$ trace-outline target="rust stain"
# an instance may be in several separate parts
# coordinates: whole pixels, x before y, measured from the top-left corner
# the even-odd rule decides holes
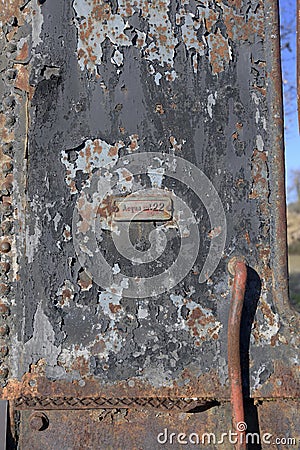
[[[109,307],[110,311],[114,314],[117,314],[122,308],[122,306],[121,305],[117,305],[112,303],[109,303]]]
[[[212,31],[212,28],[216,23],[219,17],[219,13],[218,13],[215,11],[210,9],[206,16],[205,20],[205,24],[206,28],[209,33]]]
[[[165,111],[162,104],[156,104],[155,108],[155,112],[156,112],[162,115],[163,114],[165,114]]]
[[[104,198],[100,206],[98,207],[97,212],[98,215],[103,218],[108,219],[110,218],[115,210],[115,206],[114,204],[113,197],[110,195],[109,195],[105,198]]]
[[[216,340],[218,337],[218,333],[220,328],[220,324],[216,321],[215,317],[209,314],[205,314],[200,307],[195,307],[189,315],[187,322],[186,321],[187,325],[190,329],[191,335],[197,338],[195,345],[199,346],[201,341],[205,341],[211,338]]]
[[[268,197],[268,182],[267,157],[266,153],[255,149],[253,153],[251,161],[252,163],[252,172],[253,182],[251,192],[249,198],[253,199],[258,198],[262,198],[265,203]]]
[[[16,61],[18,61],[19,62],[28,60],[29,56],[29,47],[28,42],[24,42],[24,43],[17,56],[16,57]]]
[[[264,10],[263,3],[264,2],[260,1],[256,9],[256,13],[251,15],[246,19],[245,15],[236,13],[232,8],[223,4],[222,8],[224,12],[223,18],[226,29],[229,39],[236,41],[242,40],[244,41],[248,41],[256,35],[264,37]],[[235,7],[238,5],[234,5]]]
[[[83,271],[79,273],[79,276],[78,285],[81,287],[82,291],[87,291],[91,289],[92,285],[92,280],[86,272],[87,271]]]
[[[99,339],[91,348],[91,354],[94,355],[100,354],[104,352],[106,348],[106,345],[104,340],[103,339]]]
[[[100,140],[95,140],[94,147],[94,151],[98,154],[100,155],[101,154],[103,149],[99,141]]]
[[[131,151],[135,151],[138,147],[138,136],[139,135],[135,134],[131,136],[131,141],[129,145],[129,147]]]
[[[252,244],[251,243],[250,236],[248,231],[246,231],[244,235],[245,237],[245,239],[248,245]]]
[[[149,397],[157,397],[157,388],[152,385],[137,378],[130,380],[116,382],[112,385],[103,385],[100,380],[85,374],[84,377],[85,385],[81,386],[78,381],[69,382],[60,380],[52,381],[45,378],[45,360],[39,360],[37,364],[31,366],[31,371],[23,375],[22,380],[9,379],[7,385],[2,389],[1,398],[11,400],[27,396],[32,397],[43,396],[56,398],[62,397],[86,398],[104,396],[109,398]],[[198,376],[186,368],[182,373],[179,380],[175,381],[173,387],[169,387],[165,386],[160,388],[160,396],[173,398],[184,397],[195,397],[204,399],[211,398],[229,398],[229,394],[228,387],[221,384],[217,372],[212,369],[209,373]],[[189,380],[188,384],[185,382]]]
[[[22,5],[23,6],[24,2],[19,0],[6,0],[2,2],[1,3],[1,22],[6,23],[11,22],[12,18],[16,18],[14,22],[16,27],[19,26],[23,25],[24,21],[23,16],[21,10]]]
[[[118,148],[117,146],[113,146],[109,149],[108,156],[112,157],[117,155],[118,153]]]
[[[22,91],[26,91],[29,95],[29,99],[32,99],[34,93],[34,89],[29,83],[29,69],[26,65],[16,64],[17,72],[17,77],[15,83],[15,87],[21,90]]]
[[[6,115],[2,113],[0,115],[0,133],[1,141],[4,143],[9,143],[13,141],[14,139],[14,133],[13,131],[9,131],[6,126]],[[1,161],[6,162],[10,160],[10,158],[3,154],[3,152],[2,151]]]
[[[296,398],[296,399],[300,397],[300,368],[298,363],[293,366],[287,367],[283,362],[279,360],[275,360],[273,364],[274,364],[273,372],[268,379],[262,386],[255,390],[256,391],[252,394],[256,397],[268,397],[276,399],[283,398]]]
[[[217,74],[225,70],[225,65],[228,65],[231,59],[230,50],[228,40],[224,38],[219,28],[216,33],[209,35],[208,39],[210,44],[210,57],[209,57],[212,68],[212,73]]]
[[[81,376],[83,376],[88,372],[89,368],[89,360],[87,359],[83,356],[77,356],[71,367],[72,369],[77,371],[79,372]]]

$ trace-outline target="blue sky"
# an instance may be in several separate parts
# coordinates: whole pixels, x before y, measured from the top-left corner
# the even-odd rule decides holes
[[[298,124],[297,104],[296,85],[296,0],[280,0],[280,8],[282,35],[282,57],[284,96],[285,122],[285,141],[286,163],[286,172],[287,186],[288,202],[295,201],[296,197],[295,192],[290,192],[291,180],[291,171],[294,169],[300,169],[300,140]],[[285,36],[287,29],[289,32],[287,38]]]

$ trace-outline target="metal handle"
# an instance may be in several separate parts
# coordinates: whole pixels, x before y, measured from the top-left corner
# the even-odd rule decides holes
[[[228,323],[228,369],[231,394],[232,416],[232,421],[234,429],[238,437],[238,441],[235,447],[238,450],[242,450],[246,449],[246,441],[244,409],[243,402],[242,381],[240,355],[240,329],[242,312],[247,278],[247,269],[245,261],[241,258],[235,257],[230,262],[228,266],[229,270],[234,277],[231,302],[230,307]]]

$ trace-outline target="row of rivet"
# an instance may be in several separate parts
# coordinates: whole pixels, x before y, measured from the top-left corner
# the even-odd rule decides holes
[[[13,165],[12,161],[13,153],[13,142],[1,142],[2,152],[1,158],[3,162],[0,169],[1,189],[0,193],[1,197],[0,202],[0,216],[1,220],[0,229],[1,236],[0,241],[0,331],[0,385],[4,385],[9,374],[6,360],[9,353],[8,338],[10,330],[8,320],[10,313],[10,301],[9,297],[11,292],[11,254],[12,248],[11,235],[13,228],[13,209],[12,202],[13,178]],[[2,104],[3,112],[6,118],[5,126],[12,137],[12,129],[16,123],[16,116],[15,112],[16,100],[13,95],[9,94],[4,97]],[[6,80],[10,85],[10,81],[14,79],[16,75],[14,70],[10,69],[6,73]]]

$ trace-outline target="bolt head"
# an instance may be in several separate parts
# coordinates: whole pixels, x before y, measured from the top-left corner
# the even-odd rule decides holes
[[[11,96],[6,97],[3,101],[4,106],[7,108],[13,108],[15,104],[15,100],[13,96],[9,95]]]
[[[13,42],[9,42],[6,46],[6,50],[11,53],[16,51],[17,49],[17,45]]]
[[[7,356],[8,352],[8,347],[5,345],[1,345],[0,348],[0,356],[3,357]]]
[[[42,431],[49,427],[49,420],[45,413],[39,412],[34,412],[31,416],[29,420],[31,429],[35,430],[36,431]]]
[[[7,79],[9,80],[13,80],[15,79],[17,74],[16,70],[12,69],[11,69],[7,71]]]
[[[15,123],[16,122],[16,118],[13,116],[7,116],[6,122],[6,126],[8,127],[12,127]]]
[[[7,241],[2,241],[0,244],[0,251],[3,253],[8,253],[11,249],[11,244]]]
[[[6,296],[4,295],[8,295],[10,291],[10,286],[4,283],[0,283],[0,294]]]
[[[8,173],[12,171],[13,167],[12,163],[9,161],[5,162],[2,166],[2,169],[3,173],[7,174]]]
[[[2,184],[1,188],[3,196],[4,195],[6,195],[12,192],[13,186],[11,182],[7,181],[6,181]]]
[[[10,215],[12,211],[12,206],[10,202],[4,201],[1,205],[1,213],[6,216]]]
[[[5,262],[0,262],[0,274],[7,274],[9,272],[10,268],[10,266],[9,262],[7,262],[3,261]]]
[[[7,324],[4,324],[0,326],[0,336],[4,336],[9,334],[9,328]]]
[[[13,144],[11,143],[4,143],[2,147],[2,150],[5,155],[12,156],[13,146]]]
[[[5,367],[1,366],[0,369],[0,380],[2,380],[8,377],[9,371],[7,367]]]
[[[1,222],[1,229],[4,234],[9,234],[12,229],[13,223],[8,220]]]
[[[4,303],[0,302],[0,315],[4,316],[8,316],[10,313],[10,309],[8,305]]]

